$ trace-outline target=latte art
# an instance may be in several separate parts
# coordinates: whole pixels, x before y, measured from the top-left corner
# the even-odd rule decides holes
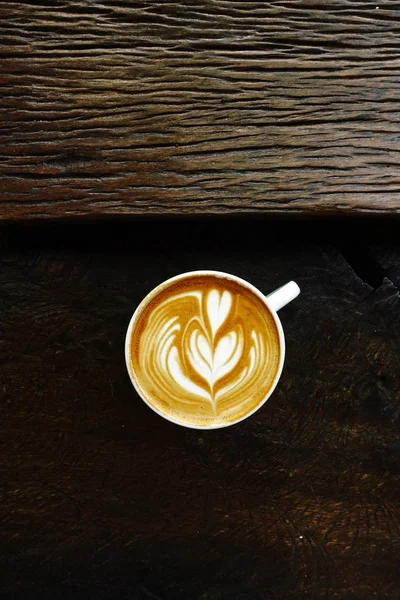
[[[241,371],[235,370],[240,360],[244,358],[245,342],[243,326],[240,320],[234,313],[234,296],[226,290],[220,294],[217,290],[213,289],[206,293],[201,291],[178,294],[164,301],[151,316],[147,331],[143,336],[143,343],[147,345],[153,336],[159,339],[153,351],[143,355],[142,367],[153,374],[171,397],[181,393],[192,394],[209,402],[212,409],[216,413],[217,401],[236,387],[236,392],[246,385],[247,380],[254,375],[265,357],[262,336],[252,331],[251,336],[251,345],[245,366]],[[193,302],[193,312],[199,313],[184,324],[178,316],[168,318],[172,303],[178,309]]]
[[[262,401],[273,381],[279,365],[279,339],[275,323],[265,304],[256,296],[235,281],[211,276],[198,276],[172,283],[150,300],[140,313],[132,334],[131,357],[133,374],[140,390],[154,407],[180,421],[194,425],[220,425],[249,412]]]

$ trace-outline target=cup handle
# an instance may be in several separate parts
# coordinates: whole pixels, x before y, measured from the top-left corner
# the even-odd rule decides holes
[[[298,296],[300,292],[300,287],[293,281],[291,281],[280,287],[270,294],[266,296],[269,307],[274,311],[278,311],[287,304],[293,300]]]

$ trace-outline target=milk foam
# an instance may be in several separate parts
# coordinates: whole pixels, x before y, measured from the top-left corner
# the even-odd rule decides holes
[[[248,407],[256,399],[265,394],[265,383],[272,380],[276,372],[279,358],[279,340],[275,325],[266,307],[259,301],[253,300],[250,293],[241,294],[239,284],[231,285],[208,277],[207,285],[194,281],[183,290],[181,285],[160,295],[138,323],[137,335],[139,340],[133,364],[138,381],[144,392],[151,390],[151,401],[158,397],[158,404],[169,412],[174,411],[184,418],[210,421],[227,419]]]
[[[188,346],[184,348],[185,356],[193,369],[204,382],[202,387],[193,382],[185,371],[184,362],[176,342],[176,332],[181,332],[181,325],[176,323],[177,317],[173,317],[164,324],[160,324],[160,329],[159,333],[161,340],[153,357],[153,367],[158,370],[161,377],[166,378],[170,377],[187,393],[196,395],[207,400],[215,407],[215,401],[219,395],[214,389],[217,382],[235,368],[243,352],[243,331],[230,331],[217,340],[216,336],[221,327],[226,321],[233,305],[233,296],[227,291],[220,292],[214,289],[208,292],[205,303],[202,302],[202,291],[195,294],[199,302],[199,315],[191,320],[186,327],[192,323],[196,325],[191,329],[190,335],[184,339]],[[180,294],[171,297],[165,302],[172,303],[184,299],[185,295]],[[201,308],[204,303],[206,308],[206,315],[202,314]]]

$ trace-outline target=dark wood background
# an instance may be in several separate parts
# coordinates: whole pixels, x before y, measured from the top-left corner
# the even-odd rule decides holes
[[[227,221],[183,222],[11,226],[0,228],[0,446],[0,576],[2,593],[6,599],[225,600],[367,599],[396,600],[400,597],[400,397],[399,374],[400,338],[400,243],[398,221],[313,222]],[[155,415],[137,396],[126,373],[123,354],[124,336],[131,314],[147,292],[164,279],[187,269],[216,268],[238,274],[268,293],[293,277],[303,290],[299,298],[280,312],[287,339],[287,360],[279,387],[264,407],[244,423],[219,431],[201,432],[176,426]]]
[[[400,292],[400,237],[398,220],[305,221],[245,220],[108,222],[109,216],[259,215],[400,214],[399,92],[400,3],[319,0],[255,2],[212,0],[165,1],[19,0],[0,4],[0,361],[0,591],[6,599],[143,600],[355,600],[400,598]],[[235,427],[213,432],[189,431],[162,420],[139,400],[124,369],[123,340],[131,314],[148,290],[171,275],[197,268],[221,269],[238,274],[267,293],[291,278],[299,282],[303,294],[281,312],[289,349],[281,383],[268,403],[254,416]],[[82,218],[99,218],[96,223],[55,223]]]
[[[400,139],[399,116],[400,66],[400,4],[392,0],[287,0],[265,1],[189,0],[174,2],[150,0],[23,0],[2,1],[0,6],[1,60],[0,218],[7,220],[110,215],[273,213],[391,213],[400,212]]]

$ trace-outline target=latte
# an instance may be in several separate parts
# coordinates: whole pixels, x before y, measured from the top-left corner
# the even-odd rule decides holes
[[[140,305],[131,331],[129,368],[138,390],[147,403],[164,416],[182,424],[194,427],[220,427],[236,421],[251,413],[261,404],[274,382],[279,369],[280,357],[280,338],[274,318],[265,303],[250,289],[241,284],[236,280],[215,274],[200,274],[193,273],[182,279],[172,280],[158,287]]]
[[[140,394],[154,410],[167,418],[190,427],[223,427],[239,420],[257,409],[273,385],[279,369],[281,352],[279,335],[275,321],[265,302],[253,291],[238,281],[219,274],[199,274],[195,272],[184,277],[165,282],[145,298],[136,312],[129,340],[129,361],[128,368]]]

